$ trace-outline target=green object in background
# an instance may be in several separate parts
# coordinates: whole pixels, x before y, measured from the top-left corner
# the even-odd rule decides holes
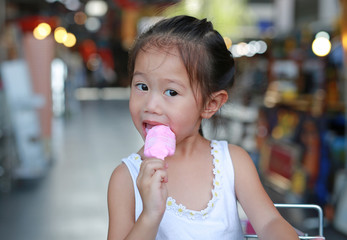
[[[163,12],[164,16],[169,17],[177,15],[190,15],[199,18],[206,18],[212,22],[215,28],[219,31],[222,36],[236,37],[237,38],[240,34],[240,26],[243,26],[252,24],[252,19],[248,13],[247,2],[246,0],[212,0],[183,0],[178,3],[168,8]]]

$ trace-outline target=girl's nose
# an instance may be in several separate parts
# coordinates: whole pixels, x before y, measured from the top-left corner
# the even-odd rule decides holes
[[[147,98],[146,100],[145,107],[145,111],[149,113],[156,114],[161,114],[161,109],[160,104],[161,106],[161,100],[159,94],[155,93],[150,93]]]

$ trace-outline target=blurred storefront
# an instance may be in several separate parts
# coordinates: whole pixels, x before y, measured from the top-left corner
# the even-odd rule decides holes
[[[48,0],[20,0],[10,1],[0,0],[0,67],[2,72],[0,86],[0,189],[8,191],[13,178],[38,177],[48,165],[51,157],[51,118],[71,115],[79,108],[75,90],[91,89],[95,91],[113,89],[128,91],[127,70],[127,51],[137,34],[149,25],[164,16],[176,14],[188,14],[211,19],[223,35],[231,41],[229,48],[235,58],[238,70],[232,100],[221,112],[224,126],[214,129],[214,122],[207,122],[205,133],[209,138],[224,138],[245,148],[251,155],[267,188],[275,193],[278,201],[296,203],[317,203],[325,209],[326,217],[331,222],[336,221],[336,227],[346,234],[346,219],[339,221],[340,214],[347,209],[346,111],[347,67],[347,0],[341,0],[218,0],[214,1],[204,0],[108,0],[70,1]],[[36,121],[37,129],[24,135],[17,133],[14,119],[16,114],[29,114],[28,121]],[[27,99],[20,99],[17,91],[20,87],[12,79],[20,79],[23,72],[28,73],[26,85]],[[18,153],[21,143],[28,152],[22,153],[28,158],[22,158]],[[16,74],[5,74],[6,69],[17,69]],[[29,154],[34,154],[38,160],[33,164]],[[18,121],[18,125],[29,126],[24,122]],[[96,99],[104,97],[96,94]]]

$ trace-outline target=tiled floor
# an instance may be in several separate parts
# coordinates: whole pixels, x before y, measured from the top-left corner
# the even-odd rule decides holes
[[[108,221],[107,210],[107,201],[106,197],[108,181],[113,169],[120,163],[121,158],[138,149],[143,142],[133,126],[128,111],[128,103],[125,99],[116,101],[82,101],[78,112],[74,113],[67,119],[54,119],[53,140],[54,158],[52,165],[43,179],[29,182],[19,182],[11,193],[0,194],[0,240],[93,240],[106,239]],[[346,237],[328,228],[325,237],[330,240],[340,240],[347,239]]]

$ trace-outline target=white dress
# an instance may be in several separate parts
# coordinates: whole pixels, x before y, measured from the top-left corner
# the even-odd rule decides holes
[[[234,170],[230,156],[227,142],[213,140],[211,143],[211,153],[213,157],[214,170],[213,168],[214,177],[212,193],[212,197],[205,209],[198,211],[190,210],[181,204],[177,204],[173,197],[168,197],[164,215],[159,227],[156,240],[183,240],[196,239],[200,240],[209,239],[224,240],[222,239],[235,240],[243,239],[243,233],[238,213],[234,185]],[[135,219],[137,220],[142,211],[142,200],[136,185],[136,181],[142,160],[138,154],[131,154],[129,157],[122,160],[127,166],[133,180],[134,186],[136,207],[135,212]]]

